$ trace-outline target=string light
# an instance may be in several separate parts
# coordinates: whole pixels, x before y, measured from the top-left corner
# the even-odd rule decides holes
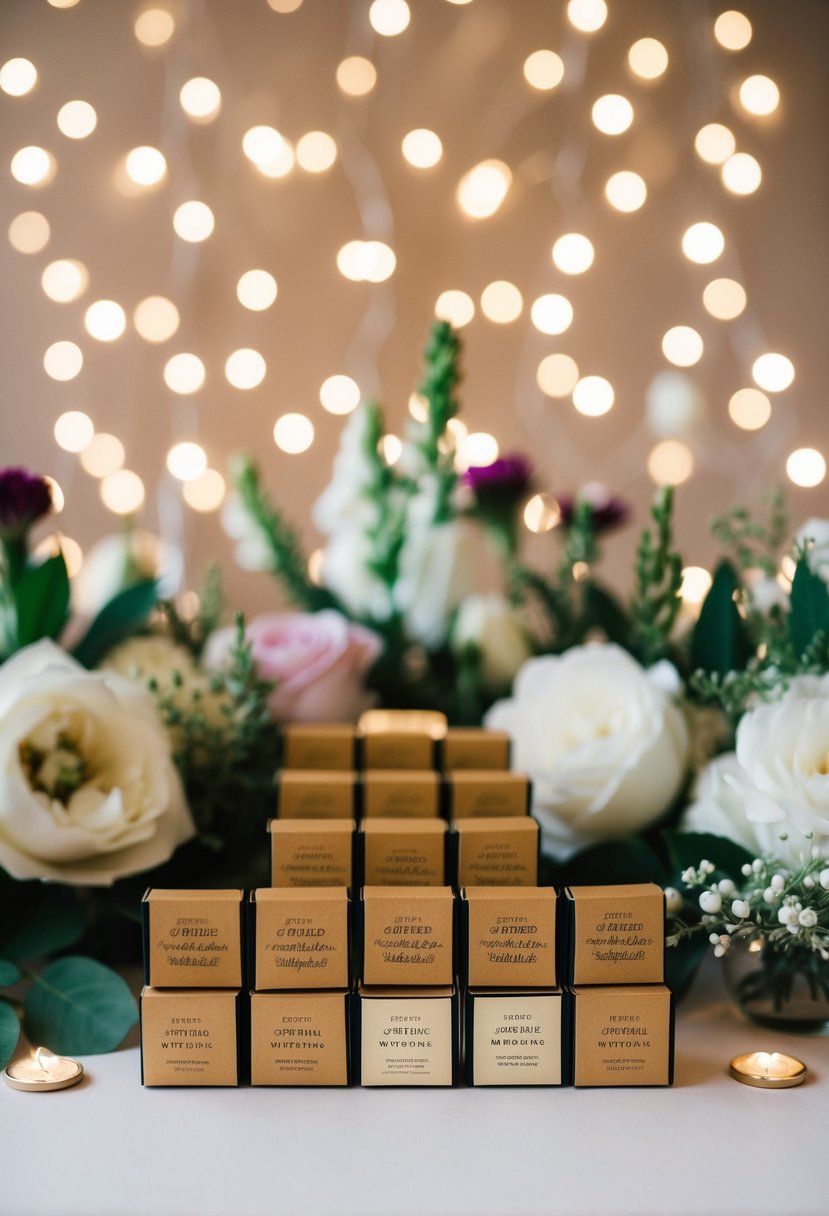
[[[508,324],[514,321],[520,316],[523,309],[523,298],[519,288],[509,281],[499,280],[487,285],[481,293],[480,301],[482,311],[487,318],[497,324]]]
[[[559,270],[569,275],[578,275],[587,271],[594,262],[594,248],[590,240],[582,234],[576,233],[568,233],[557,239],[552,248],[552,260]]]
[[[172,301],[162,296],[150,296],[141,301],[134,310],[133,320],[136,330],[143,339],[151,343],[158,344],[169,340],[178,330],[180,321],[178,309]]]
[[[8,237],[11,245],[17,252],[25,254],[34,254],[39,252],[48,244],[51,233],[49,222],[39,211],[27,211],[19,214],[11,221],[8,231]]]
[[[267,0],[269,7],[274,11],[281,14],[288,14],[297,10],[301,5],[304,0]]]
[[[266,362],[260,352],[250,348],[242,348],[233,352],[225,362],[225,375],[229,383],[234,387],[241,390],[249,390],[258,386],[263,380],[266,374]]]
[[[699,130],[695,138],[695,149],[700,158],[707,163],[718,165],[722,164],[732,156],[736,149],[736,140],[732,131],[726,126],[720,123],[709,123]]]
[[[69,303],[80,297],[86,291],[89,281],[88,271],[83,263],[73,259],[60,259],[47,265],[42,272],[41,279],[42,289],[49,299],[59,303]]]
[[[558,504],[554,497],[547,493],[538,493],[531,497],[524,508],[523,517],[525,525],[529,531],[538,534],[549,532],[559,524],[561,519],[561,512]]]
[[[246,308],[253,311],[262,311],[267,309],[275,302],[278,292],[277,282],[271,274],[263,269],[256,268],[246,272],[239,279],[237,285],[237,297],[240,303]]]
[[[208,123],[212,121],[218,116],[221,106],[221,91],[215,82],[205,77],[194,77],[187,81],[182,87],[179,94],[180,103],[185,113],[193,120],[200,123]]]
[[[173,356],[166,362],[163,375],[165,383],[170,390],[180,395],[189,395],[199,390],[205,382],[205,367],[201,359],[194,354],[187,352],[182,352]]]
[[[458,469],[464,471],[471,467],[485,467],[494,463],[499,454],[499,446],[494,436],[486,432],[472,432],[463,437],[458,444],[455,462]]]
[[[604,25],[607,18],[607,5],[604,0],[569,0],[566,11],[568,20],[573,27],[584,33],[592,33],[597,31]]]
[[[826,461],[820,452],[813,448],[803,448],[793,451],[786,460],[786,471],[789,478],[795,485],[804,488],[812,488],[822,483],[826,474]]]
[[[21,184],[33,187],[41,187],[47,185],[54,177],[57,167],[56,162],[52,154],[42,147],[35,145],[29,145],[16,152],[12,158],[10,166],[12,176]]]
[[[405,0],[373,0],[369,10],[369,21],[374,30],[382,36],[391,37],[399,35],[408,27],[411,17],[409,6]]]
[[[198,200],[189,200],[178,207],[175,211],[173,217],[173,226],[176,233],[181,239],[191,243],[199,243],[209,238],[215,228],[215,221],[213,213],[208,205]]]
[[[134,148],[126,155],[125,166],[126,173],[131,182],[138,186],[145,187],[152,187],[157,185],[166,177],[167,167],[166,159],[161,151],[154,147],[145,145]]]
[[[664,45],[656,39],[651,37],[644,37],[633,44],[628,51],[628,65],[633,74],[645,81],[653,81],[662,76],[668,67],[669,59],[668,53]]]
[[[57,381],[68,381],[75,378],[81,371],[83,364],[83,355],[81,350],[73,341],[61,340],[50,345],[43,356],[43,366],[48,376]]]
[[[83,552],[80,545],[72,538],[60,532],[56,532],[45,538],[35,546],[34,554],[37,559],[44,560],[62,554],[70,580],[79,573],[83,563]]]
[[[443,153],[443,148],[441,140],[435,132],[425,128],[420,128],[411,131],[404,136],[401,145],[403,156],[414,167],[424,169],[431,168],[439,162]]]
[[[735,392],[729,400],[728,409],[730,418],[739,428],[751,431],[760,429],[768,422],[771,415],[771,404],[767,396],[757,388],[743,388]]]
[[[712,584],[712,576],[706,568],[695,566],[683,567],[681,574],[680,597],[686,605],[697,606],[702,604]]]
[[[189,482],[201,477],[207,467],[207,456],[203,448],[197,443],[190,441],[182,441],[173,445],[167,453],[166,464],[168,470],[178,481]]]
[[[143,481],[137,473],[128,469],[121,469],[104,477],[100,485],[100,496],[105,506],[114,513],[120,515],[131,515],[138,511],[143,504],[145,497],[145,491]]]
[[[475,219],[488,218],[497,212],[504,200],[511,184],[512,176],[511,171],[507,165],[500,160],[490,159],[477,164],[462,177],[456,191],[456,199],[461,210],[469,217]]]
[[[98,341],[107,342],[114,341],[122,335],[126,326],[126,316],[122,307],[113,300],[99,300],[90,305],[86,311],[84,319],[85,328],[90,335]]]
[[[171,13],[164,9],[158,8],[149,8],[140,13],[134,22],[134,32],[138,41],[146,47],[155,48],[162,46],[172,37],[175,29],[175,22]]]
[[[283,139],[281,150],[274,160],[256,165],[257,169],[263,176],[274,179],[283,177],[290,173],[294,166],[296,157],[292,145],[287,139]]]
[[[336,80],[341,91],[350,96],[359,97],[370,93],[376,85],[377,77],[376,69],[369,59],[359,56],[351,56],[341,61],[336,72]]]
[[[190,507],[199,512],[206,513],[217,510],[224,500],[226,492],[225,480],[219,472],[213,469],[207,468],[200,476],[183,484],[182,492],[185,500]]]
[[[537,298],[533,303],[531,309],[531,319],[534,326],[541,332],[548,335],[557,335],[567,330],[572,322],[573,318],[573,308],[569,300],[562,295],[550,293]]]
[[[742,13],[735,10],[729,10],[719,15],[716,19],[714,25],[714,35],[718,43],[726,50],[737,51],[744,49],[751,42],[752,32],[751,21]]]
[[[601,97],[594,103],[591,113],[593,122],[597,129],[605,134],[613,136],[621,134],[628,130],[633,122],[634,114],[633,107],[629,100],[620,94],[609,94]]]
[[[746,292],[741,284],[730,278],[718,278],[707,284],[703,292],[703,304],[709,314],[720,320],[731,320],[741,315],[745,309],[747,302]]]
[[[598,375],[591,375],[580,378],[572,390],[572,399],[576,410],[584,416],[595,417],[603,416],[611,409],[615,401],[614,389],[608,380]]]
[[[45,475],[44,480],[49,487],[51,494],[51,507],[50,514],[55,515],[61,513],[65,506],[65,496],[61,486],[52,476]]]
[[[416,393],[412,393],[409,398],[408,403],[409,414],[418,422],[426,422],[428,419],[428,407],[427,403],[423,397]]]
[[[304,414],[291,412],[283,415],[276,421],[273,432],[274,441],[279,449],[288,454],[299,454],[307,450],[312,445],[314,438],[314,428],[312,422]]]
[[[435,304],[435,315],[438,319],[446,321],[456,328],[462,328],[473,319],[475,312],[475,306],[471,297],[465,292],[458,290],[448,290],[441,293]]]
[[[605,195],[610,205],[620,212],[631,213],[641,208],[645,203],[647,196],[647,187],[643,178],[637,173],[627,170],[623,170],[612,175],[608,180],[605,186]]]
[[[666,359],[673,364],[680,367],[689,367],[699,362],[703,353],[703,341],[699,333],[690,326],[674,326],[663,335],[661,346]]]
[[[699,222],[690,226],[682,236],[682,251],[688,259],[698,264],[708,264],[714,261],[722,254],[725,244],[724,236],[717,226],[709,222]]]
[[[260,125],[252,128],[245,132],[242,141],[242,148],[245,156],[253,163],[259,167],[266,166],[276,161],[283,150],[285,145],[285,140],[281,133],[271,126]]]
[[[747,195],[756,191],[760,186],[762,179],[762,171],[759,163],[752,155],[745,153],[735,153],[722,165],[721,174],[723,184],[731,193],[739,195]]]
[[[752,367],[752,376],[757,386],[769,392],[781,392],[787,389],[793,382],[795,375],[795,369],[791,360],[782,354],[771,352],[767,352],[756,359]]]
[[[79,2],[79,0],[46,0],[50,5],[58,9],[68,9],[76,6]]]
[[[320,389],[319,398],[323,408],[333,415],[345,415],[351,413],[359,404],[361,397],[361,392],[358,384],[351,377],[341,374],[337,374],[329,377],[324,381]]]
[[[765,117],[771,114],[777,109],[780,98],[779,89],[773,80],[767,76],[760,74],[747,77],[739,87],[738,95],[740,104],[746,113],[753,116]]]
[[[694,460],[693,455],[687,445],[676,439],[666,439],[655,445],[650,453],[647,462],[648,471],[653,481],[659,485],[680,485],[689,479],[694,469]]]
[[[353,281],[383,282],[393,274],[396,267],[396,258],[392,249],[384,243],[377,241],[351,241],[341,248],[337,255],[337,266],[343,276]]]
[[[64,104],[58,112],[56,121],[59,129],[66,137],[76,140],[81,140],[90,136],[97,126],[97,113],[91,104],[82,100],[73,100]]]
[[[298,141],[296,147],[296,159],[302,169],[311,173],[323,173],[333,166],[337,157],[337,146],[335,140],[326,132],[314,130],[304,134]]]
[[[79,453],[88,447],[94,436],[94,425],[88,415],[81,411],[69,411],[60,415],[54,426],[54,436],[57,443],[63,450],[72,453]]]
[[[575,387],[579,379],[579,370],[576,361],[569,355],[562,353],[555,353],[547,356],[541,360],[537,370],[537,382],[542,392],[551,397],[558,398],[569,396]]]
[[[309,554],[307,565],[307,573],[309,581],[315,586],[322,586],[322,577],[325,559],[324,550],[318,547]]]
[[[549,91],[558,86],[564,78],[564,63],[560,56],[552,50],[546,49],[539,49],[528,56],[523,65],[523,73],[526,80],[532,87],[540,91]]]
[[[89,475],[99,479],[108,476],[122,467],[125,459],[125,450],[123,445],[117,437],[105,432],[97,432],[92,438],[88,444],[80,453],[80,459],[82,467]]]
[[[392,466],[396,464],[400,458],[403,446],[401,441],[398,436],[390,433],[384,436],[381,442],[381,449],[384,460],[388,466]]]
[[[0,89],[9,96],[18,97],[28,94],[36,85],[38,78],[37,70],[34,64],[26,58],[16,57],[5,62],[0,69]]]

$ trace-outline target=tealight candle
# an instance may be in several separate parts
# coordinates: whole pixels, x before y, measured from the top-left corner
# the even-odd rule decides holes
[[[748,1053],[735,1057],[730,1064],[730,1074],[735,1080],[748,1085],[762,1088],[779,1089],[798,1086],[805,1080],[807,1073],[806,1065],[796,1058],[782,1053],[761,1051]]]
[[[44,1047],[38,1047],[32,1055],[18,1059],[8,1065],[3,1074],[7,1084],[18,1091],[43,1092],[68,1088],[78,1083],[84,1075],[83,1065],[76,1060],[54,1054]]]

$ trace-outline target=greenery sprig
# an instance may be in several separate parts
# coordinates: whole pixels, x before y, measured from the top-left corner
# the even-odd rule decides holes
[[[683,562],[673,543],[673,512],[674,500],[672,487],[663,487],[657,494],[650,511],[655,530],[644,529],[637,549],[635,565],[635,588],[631,606],[632,648],[642,663],[647,667],[669,654],[671,637],[681,605],[680,595]]]
[[[424,352],[424,368],[418,392],[426,403],[427,415],[416,444],[427,466],[437,476],[437,497],[433,522],[437,524],[452,518],[452,496],[457,480],[454,464],[454,444],[449,441],[447,429],[449,421],[457,415],[459,407],[456,391],[461,381],[460,360],[461,341],[451,325],[444,321],[436,321],[432,326]]]

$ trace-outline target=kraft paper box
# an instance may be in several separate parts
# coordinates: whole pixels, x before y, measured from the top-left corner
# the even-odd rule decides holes
[[[234,988],[242,985],[244,892],[240,890],[194,890],[149,888],[142,898],[142,932],[144,959],[144,982],[155,988]]]
[[[282,731],[282,768],[287,769],[352,771],[356,766],[356,733],[353,724],[317,723],[285,725]]]
[[[470,988],[465,995],[465,1047],[467,1084],[475,1086],[561,1086],[569,1083],[569,996],[556,988],[512,991]]]
[[[451,887],[397,887],[365,886],[356,909],[357,915],[356,936],[360,951],[361,977],[365,986],[428,986],[453,984],[455,975],[455,899]]]
[[[450,819],[488,817],[527,816],[530,810],[531,783],[526,775],[513,772],[492,772],[484,770],[463,770],[446,776],[445,784],[448,815]]]
[[[458,887],[483,885],[506,886],[536,886],[538,880],[539,827],[537,821],[528,817],[467,818],[454,820],[451,836],[452,867]]]
[[[566,940],[566,961],[567,981],[572,984],[612,984],[661,983],[664,977],[665,923],[665,901],[662,889],[653,883],[622,885],[569,887],[563,891],[562,924]]]
[[[318,991],[253,992],[250,997],[251,1084],[255,1086],[345,1086],[349,1084],[349,994],[347,990],[326,992]]]
[[[457,994],[454,985],[422,988],[360,987],[353,998],[352,1049],[352,1069],[354,1082],[365,1087],[403,1086],[408,1087],[455,1086],[459,1078],[459,1027]]]
[[[447,824],[441,819],[402,820],[391,818],[364,819],[358,834],[358,867],[364,884],[379,886],[442,886],[446,884],[446,846]]]
[[[550,887],[470,887],[461,890],[459,903],[461,947],[461,976],[464,984],[474,987],[535,988],[554,988],[557,983],[556,952],[556,891]]]
[[[141,993],[140,1010],[141,1078],[144,1086],[235,1086],[247,1080],[247,1053],[242,1010],[242,994],[240,989],[159,989],[146,986]]]
[[[364,818],[386,817],[391,818],[437,818],[440,814],[440,779],[435,771],[417,771],[377,769],[365,772],[362,778],[362,813]]]
[[[509,769],[511,748],[510,737],[506,732],[474,728],[449,728],[441,747],[441,767],[446,773],[469,769],[494,771]]]
[[[572,1039],[573,1045],[573,1081],[576,1086],[665,1086],[673,1084],[674,1064],[674,1006],[672,994],[664,984],[649,985],[577,987],[573,989]]]
[[[349,936],[349,890],[345,887],[314,888],[261,888],[251,892],[247,907],[248,985],[257,990],[319,989],[346,988],[350,981]]]
[[[277,817],[281,819],[311,818],[330,819],[357,818],[357,778],[355,772],[323,771],[288,769],[281,772],[278,780]]]
[[[437,742],[446,734],[446,716],[436,711],[369,710],[361,715],[358,725],[362,764],[367,769],[428,770],[436,768]]]
[[[323,887],[352,886],[355,821],[351,818],[341,819],[294,819],[269,821],[268,828],[271,837],[272,887]]]

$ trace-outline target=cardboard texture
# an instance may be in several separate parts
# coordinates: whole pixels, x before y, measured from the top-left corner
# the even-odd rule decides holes
[[[464,770],[447,775],[445,784],[448,815],[450,819],[524,816],[529,815],[530,806],[531,784],[526,775],[513,772],[491,772],[484,770]]]
[[[509,735],[505,732],[476,728],[449,728],[441,746],[440,755],[441,766],[444,772],[449,773],[466,769],[495,771],[509,769],[511,747]]]
[[[272,887],[323,887],[352,885],[355,820],[351,819],[331,820],[313,819],[270,820],[267,827],[271,837]]]
[[[206,988],[239,987],[243,981],[243,890],[195,890],[150,888],[145,892],[142,902],[142,926],[145,983],[156,988]]]
[[[565,1012],[566,998],[560,989],[501,991],[471,988],[467,990],[465,1005],[465,1051],[467,1084],[479,1086],[562,1086],[568,1079],[569,1045]]]
[[[375,818],[434,819],[440,815],[440,783],[438,774],[433,771],[417,771],[377,769],[364,772],[362,779],[362,814],[365,819]]]
[[[256,990],[328,989],[348,987],[350,981],[349,932],[349,893],[346,887],[316,888],[264,888],[251,892],[248,903],[248,983]]]
[[[663,890],[653,882],[622,885],[568,887],[563,890],[563,919],[566,923],[568,981],[573,984],[612,984],[661,983],[664,977],[665,923],[665,903]]]
[[[455,898],[450,887],[397,887],[365,886],[360,900],[357,933],[361,951],[361,978],[366,986],[429,986],[453,984],[455,972]]]
[[[353,1067],[355,1083],[368,1087],[403,1086],[407,1087],[452,1086],[459,1082],[459,1038],[457,993],[452,985],[422,988],[359,988],[353,1002]]]
[[[246,1045],[242,1034],[241,991],[229,989],[159,989],[144,987],[140,1003],[140,1029],[142,1084],[146,1086],[235,1086],[246,1080]]]
[[[531,817],[498,817],[494,818],[456,819],[453,824],[452,842],[455,865],[454,871],[457,887],[483,885],[510,886],[537,886],[538,877],[539,826]]]
[[[578,987],[573,989],[573,1077],[575,1086],[666,1086],[673,1083],[674,1059],[674,1004],[672,994],[664,984],[651,985]]]
[[[446,882],[446,846],[447,824],[442,820],[403,820],[379,818],[364,821],[358,834],[359,853],[361,860],[360,871],[364,884],[380,886],[443,886]]]
[[[355,772],[293,770],[282,770],[279,777],[277,791],[277,817],[281,819],[301,819],[306,818],[337,819],[357,817],[357,777]]]
[[[464,983],[472,987],[539,988],[554,988],[557,983],[556,950],[556,924],[557,902],[555,889],[548,887],[472,887],[461,889],[459,906],[461,930],[461,975]]]
[[[297,723],[284,726],[282,730],[282,768],[308,770],[340,770],[347,771],[356,769],[356,732],[353,724]]]
[[[446,734],[446,716],[436,711],[420,710],[370,710],[361,715],[358,724],[362,763],[364,769],[425,770],[436,768],[436,743]]]
[[[286,991],[284,992],[252,992],[250,1001],[251,1084],[255,1086],[345,1086],[349,1084],[348,991],[329,992]]]

